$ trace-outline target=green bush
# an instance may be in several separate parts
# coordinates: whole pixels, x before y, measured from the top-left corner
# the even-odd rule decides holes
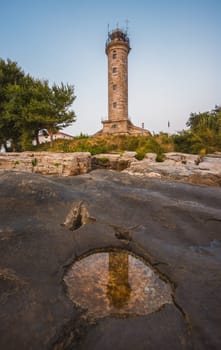
[[[104,165],[108,165],[109,161],[109,159],[105,157],[101,157],[103,158],[97,158],[97,162],[100,164]]]
[[[58,162],[56,162],[52,164],[56,167],[58,167],[62,164]]]
[[[212,131],[207,129],[199,132],[184,131],[178,134],[173,136],[174,146],[174,150],[178,152],[196,154],[203,154],[210,153],[221,150],[221,145],[220,136],[216,136]]]
[[[38,162],[37,158],[33,158],[31,162],[33,167],[35,167],[36,166]]]
[[[81,132],[79,136],[76,136],[73,138],[77,140],[86,139],[90,137],[86,134],[84,134]]]
[[[143,147],[136,149],[137,155],[136,153],[136,157],[135,155],[136,159],[141,160],[143,159],[146,153],[147,153],[146,148],[141,148]]]

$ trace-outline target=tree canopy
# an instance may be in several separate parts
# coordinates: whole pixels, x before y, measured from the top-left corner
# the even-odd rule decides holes
[[[46,129],[50,135],[64,127],[71,125],[76,119],[75,114],[71,107],[75,99],[73,86],[68,84],[61,83],[61,85],[54,84],[50,86],[47,80],[36,79],[25,73],[16,63],[9,60],[5,61],[0,58],[0,145],[3,145],[7,151],[9,143],[12,150],[17,151],[28,150],[31,146],[34,138],[38,145],[38,135],[40,130]]]
[[[216,106],[213,110],[205,112],[197,113],[191,113],[189,118],[186,124],[189,129],[181,132],[173,137],[174,141],[175,150],[180,152],[204,154],[212,152],[221,150],[221,106]]]
[[[200,113],[191,113],[191,114],[186,124],[192,131],[197,132],[201,131],[210,130],[217,134],[221,132],[221,106],[215,106],[215,107],[212,111]]]

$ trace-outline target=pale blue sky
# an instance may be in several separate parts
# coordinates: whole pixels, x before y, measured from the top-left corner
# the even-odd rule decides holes
[[[170,133],[183,129],[190,113],[209,110],[217,104],[221,104],[221,0],[215,0],[145,0],[130,1],[80,0],[0,0],[0,57],[4,59],[9,58],[17,62],[26,72],[36,77],[48,79],[51,83],[55,82],[59,84],[62,81],[74,85],[77,98],[72,106],[77,115],[77,121],[67,131],[76,136],[80,132],[91,134],[101,129],[101,118],[107,118],[107,61],[105,53],[105,42],[107,38],[107,24],[113,30],[118,22],[123,29],[129,20],[129,33],[132,49],[129,55],[129,114],[134,124],[140,126],[142,121],[151,132],[168,131],[167,122],[171,124]]]

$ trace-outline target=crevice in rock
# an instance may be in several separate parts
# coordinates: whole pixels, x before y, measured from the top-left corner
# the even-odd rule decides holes
[[[96,219],[95,218],[90,216],[86,205],[83,200],[73,204],[64,222],[63,224],[62,222],[62,226],[64,226],[68,229],[72,231],[79,229],[81,226],[86,224],[90,222],[96,221]]]
[[[172,297],[174,305],[177,309],[182,315],[185,321],[187,329],[188,335],[191,336],[192,334],[192,327],[190,319],[188,315],[184,310],[177,302],[175,299],[175,296],[173,292]]]
[[[120,240],[125,241],[128,243],[133,240],[132,235],[132,231],[141,225],[139,225],[139,224],[135,226],[127,228],[128,227],[114,225],[112,224],[108,224],[114,229],[115,233],[115,237]]]
[[[172,293],[171,298],[172,296],[173,303],[176,308],[181,314],[185,322],[187,330],[189,336],[191,336],[192,332],[192,326],[188,315],[184,310],[179,304],[176,300],[175,295],[175,293],[177,286],[176,282],[172,281],[169,276],[164,273],[163,273],[156,267],[159,265],[169,265],[166,263],[160,262],[156,262],[154,263],[150,260],[154,260],[153,259],[150,254],[147,254],[146,250],[138,243],[137,242],[133,240],[133,242],[132,243],[143,253],[145,258],[153,269],[155,270],[160,277],[161,279],[170,284],[172,289]]]
[[[19,277],[15,271],[11,269],[2,267],[0,265],[0,284],[2,289],[2,293],[0,295],[0,304],[3,304],[7,302],[7,300],[18,292],[18,290],[23,290],[28,284],[28,282]]]
[[[221,218],[217,218],[213,217],[215,218],[207,218],[204,220],[205,222],[214,221],[221,222]]]
[[[158,261],[152,264],[153,267],[161,265],[165,265],[168,266],[168,263],[160,261]]]
[[[82,313],[79,317],[77,321],[74,319],[70,320],[67,324],[64,325],[59,334],[57,334],[49,347],[50,350],[69,350],[73,349],[73,344],[75,344],[79,342],[83,337],[86,333],[89,327],[91,327],[96,322],[93,320],[87,319]]]
[[[114,228],[115,232],[115,237],[120,240],[128,241],[132,241],[132,236],[131,238],[130,230],[129,230],[125,228],[115,226]]]

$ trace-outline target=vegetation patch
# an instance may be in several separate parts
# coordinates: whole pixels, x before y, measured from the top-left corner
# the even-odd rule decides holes
[[[109,160],[108,158],[104,157],[100,158],[97,158],[97,161],[102,164],[104,165],[108,164]]]
[[[52,164],[56,167],[58,167],[62,164],[58,162],[56,162]]]
[[[33,167],[37,166],[38,162],[37,158],[33,158],[31,162]]]

